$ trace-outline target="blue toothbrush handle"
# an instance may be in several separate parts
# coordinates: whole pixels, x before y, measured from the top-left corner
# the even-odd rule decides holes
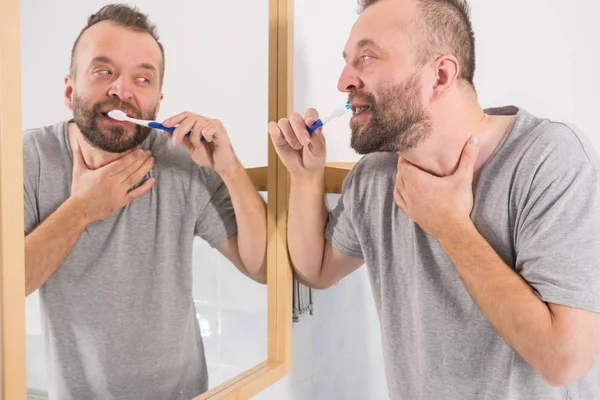
[[[163,125],[157,122],[150,122],[149,121],[148,126],[155,129],[159,129],[173,133],[176,127],[166,127]],[[191,132],[189,132],[184,136],[188,138],[189,138]],[[201,137],[201,141],[206,142],[206,139],[203,137]]]
[[[308,126],[307,127],[308,133],[311,134],[317,129],[323,126],[323,121],[322,123],[321,119],[317,119],[312,125]]]

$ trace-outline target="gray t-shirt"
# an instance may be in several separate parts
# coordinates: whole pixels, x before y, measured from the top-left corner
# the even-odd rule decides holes
[[[585,400],[600,399],[600,361],[579,381],[567,387],[553,387],[545,383],[523,359],[507,345],[486,319],[469,295],[454,266],[437,241],[423,232],[395,203],[393,195],[397,166],[397,155],[392,153],[376,153],[364,157],[347,176],[339,203],[330,215],[325,237],[344,255],[365,259],[380,323],[387,381],[391,399],[429,400]],[[535,117],[525,111],[511,108],[485,110],[489,114],[517,114],[509,130],[483,169],[474,191],[474,206],[471,217],[478,230],[505,262],[525,279],[543,301],[600,312],[600,165],[591,146],[577,130],[565,124]]]
[[[194,236],[199,236],[215,248],[236,233],[236,221],[227,188],[217,174],[209,169],[198,167],[183,149],[173,147],[163,133],[153,131],[141,147],[152,151],[156,161],[151,173],[157,180],[152,189],[106,219],[89,224],[67,257],[52,276],[39,290],[50,380],[49,399],[103,399],[157,399],[190,399],[207,390],[208,380],[204,351],[192,295],[192,253]],[[55,125],[27,131],[23,135],[25,227],[26,235],[52,214],[70,195],[73,161],[65,121]]]

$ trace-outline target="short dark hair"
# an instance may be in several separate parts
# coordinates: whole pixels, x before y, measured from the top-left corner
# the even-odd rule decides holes
[[[415,33],[419,35],[419,62],[424,63],[442,54],[450,54],[456,57],[460,66],[459,78],[468,82],[470,86],[474,88],[475,59],[475,39],[470,16],[470,9],[466,0],[417,0],[420,13],[419,29]],[[359,12],[361,12],[380,0],[359,0]]]
[[[162,64],[160,67],[160,81],[161,87],[164,78],[165,62],[164,48],[159,39],[156,26],[149,20],[148,16],[140,12],[137,7],[121,4],[110,4],[103,7],[97,12],[89,16],[86,26],[82,29],[74,43],[71,52],[71,74],[74,75],[75,57],[76,48],[83,34],[91,27],[103,21],[110,21],[118,25],[136,32],[140,32],[147,33],[152,36],[160,48],[162,60]]]

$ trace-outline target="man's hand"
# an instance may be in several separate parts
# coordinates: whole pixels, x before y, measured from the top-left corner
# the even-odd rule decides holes
[[[155,184],[155,179],[151,178],[145,181],[141,186],[129,191],[134,185],[138,184],[154,165],[154,159],[151,154],[140,149],[131,151],[120,158],[96,170],[90,170],[84,160],[80,147],[77,143],[73,152],[74,161],[71,192],[71,200],[75,202],[84,219],[88,224],[105,218],[148,191]]]
[[[235,173],[236,168],[239,163],[232,146],[226,130],[220,120],[207,118],[190,112],[183,112],[164,121],[163,125],[168,127],[177,126],[175,130],[172,134],[172,140],[174,145],[182,145],[194,161],[200,166],[208,167],[214,170],[222,177]],[[184,137],[188,132],[190,134],[189,138]],[[200,139],[205,138],[205,143]]]
[[[325,138],[322,132],[322,128],[317,129],[309,136],[306,126],[314,123],[318,118],[318,114],[316,110],[312,109],[307,109],[304,119],[299,113],[293,113],[289,119],[284,118],[280,119],[278,123],[270,122],[268,126],[268,130],[277,153],[280,158],[292,176],[310,175],[311,172],[324,170],[326,158],[326,153]]]
[[[398,162],[398,166],[394,197],[397,204],[405,213],[427,233],[439,240],[451,230],[447,228],[470,221],[470,215],[473,205],[473,196],[472,187],[475,163],[479,152],[478,138],[474,137],[468,141],[463,150],[458,168],[454,174],[443,178],[434,176],[422,170],[400,157]]]

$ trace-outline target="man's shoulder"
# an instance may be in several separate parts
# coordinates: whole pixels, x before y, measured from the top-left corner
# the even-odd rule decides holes
[[[364,156],[357,162],[345,178],[342,187],[342,193],[346,198],[350,198],[354,201],[361,199],[368,202],[378,202],[381,196],[387,196],[394,189],[398,158],[397,153],[385,152],[376,152]]]
[[[597,154],[588,138],[575,124],[554,119],[533,115],[521,109],[516,117],[509,135],[508,141],[512,150],[520,153],[520,164],[534,167],[566,169],[592,165],[596,169],[600,168]]]
[[[23,150],[26,152],[33,151],[37,153],[42,151],[45,146],[54,146],[60,143],[60,137],[64,132],[68,121],[60,121],[60,122],[50,125],[27,129],[22,132]]]
[[[53,157],[58,153],[60,153],[62,144],[61,137],[64,133],[68,121],[62,121],[52,125],[48,125],[35,128],[27,129],[22,132],[22,146],[23,152],[24,174],[35,173],[38,169],[41,159]]]
[[[354,166],[349,173],[347,177],[348,178],[357,184],[366,184],[379,177],[388,178],[391,176],[395,175],[398,161],[398,154],[389,152],[375,152],[363,156]]]

